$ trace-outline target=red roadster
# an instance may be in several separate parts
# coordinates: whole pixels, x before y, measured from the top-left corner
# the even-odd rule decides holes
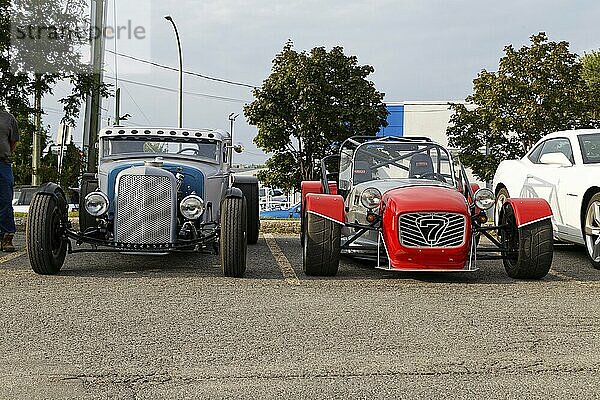
[[[521,279],[540,279],[548,273],[553,257],[553,235],[550,206],[545,200],[511,198],[504,203],[494,226],[489,226],[487,212],[495,206],[495,193],[469,183],[463,166],[443,147],[424,137],[401,138],[393,137],[355,137],[343,142],[339,155],[330,156],[322,161],[322,181],[306,181],[302,183],[302,219],[303,269],[307,275],[332,276],[338,272],[340,254],[344,253],[356,257],[376,260],[378,268],[393,271],[432,271],[449,272],[476,271],[478,259],[502,259],[507,273],[511,277]],[[481,236],[485,236],[493,246],[478,247]]]

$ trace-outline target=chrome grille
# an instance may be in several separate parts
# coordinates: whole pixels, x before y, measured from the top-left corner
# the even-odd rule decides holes
[[[147,244],[173,243],[173,222],[176,217],[173,212],[173,206],[174,190],[172,180],[165,176],[127,175],[123,175],[118,178],[118,190],[116,198],[115,233],[115,241],[120,243]]]
[[[424,247],[433,248],[456,247],[460,246],[465,242],[466,226],[466,219],[464,215],[453,213],[436,213],[413,213],[401,215],[399,219],[399,229],[400,243],[406,247]]]

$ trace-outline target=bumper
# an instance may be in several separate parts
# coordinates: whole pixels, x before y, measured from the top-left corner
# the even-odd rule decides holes
[[[127,243],[104,240],[84,235],[81,233],[70,230],[66,230],[65,236],[69,243],[69,253],[96,252],[113,252],[139,254],[165,254],[173,252],[197,252],[201,251],[209,245],[216,243],[219,236],[219,230],[214,228],[202,236],[192,240],[179,240],[174,243],[164,243],[142,244]],[[74,250],[71,241],[74,241],[78,247],[84,244],[91,245],[91,249],[78,248]]]

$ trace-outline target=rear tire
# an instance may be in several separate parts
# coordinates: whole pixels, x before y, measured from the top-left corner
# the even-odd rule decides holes
[[[260,226],[259,211],[259,190],[258,183],[237,183],[233,185],[241,190],[246,200],[247,210],[247,242],[252,245],[258,242]]]
[[[309,213],[306,213],[304,228],[305,230],[303,252],[303,269],[306,275],[313,276],[334,276],[338,272],[341,249],[341,225],[323,217]]]
[[[220,247],[221,265],[224,276],[231,277],[240,278],[244,276],[246,269],[247,241],[247,221],[246,198],[230,198],[224,199],[221,205],[221,228]]]
[[[98,189],[98,180],[94,173],[87,173],[82,176],[81,184],[79,200],[79,224],[81,232],[85,232],[89,228],[97,226],[96,218],[92,216],[86,211],[85,206],[85,198],[88,194],[93,192]]]
[[[68,245],[68,241],[62,231],[61,222],[65,221],[65,216],[66,210],[60,210],[59,203],[55,195],[43,193],[38,193],[33,198],[30,205],[26,230],[27,249],[31,266],[33,271],[38,274],[45,275],[55,275],[61,270],[66,256]]]
[[[600,230],[600,207],[600,197],[600,193],[596,193],[589,201],[586,207],[582,223],[583,238],[585,243],[586,251],[591,264],[596,269],[600,269],[600,235],[593,234]]]
[[[553,227],[550,219],[543,220],[535,223],[518,228],[513,208],[511,204],[504,204],[501,215],[501,225],[506,225],[508,226],[500,231],[501,241],[507,247],[515,253],[515,255],[507,255],[503,261],[505,269],[509,277],[516,279],[530,279],[532,280],[544,278],[549,272],[553,258]]]
[[[305,241],[305,233],[306,217],[306,213],[304,212],[305,208],[304,203],[301,208],[300,232],[300,236],[301,246],[304,247]]]

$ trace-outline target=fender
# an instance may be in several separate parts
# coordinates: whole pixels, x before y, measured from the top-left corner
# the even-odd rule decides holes
[[[329,182],[329,190],[330,194],[335,195],[339,194],[338,193],[338,187],[336,182]]]
[[[254,176],[243,176],[233,175],[233,184],[235,185],[236,183],[243,184],[258,184],[258,178]]]
[[[537,198],[509,198],[505,204],[511,204],[515,214],[516,223],[519,228],[543,220],[551,218],[553,214],[550,206],[546,200]]]
[[[61,187],[58,184],[50,182],[51,183],[46,183],[41,185],[37,194],[47,195],[51,195],[55,197],[57,201],[60,208],[68,215],[68,206],[65,193]]]
[[[306,212],[317,215],[343,225],[345,225],[345,219],[344,200],[342,196],[310,193],[306,195],[305,203],[306,205]]]
[[[227,189],[225,195],[226,198],[243,198],[243,194],[241,190],[239,188],[235,187],[231,187]]]
[[[302,203],[303,205],[305,202],[306,196],[310,193],[319,194],[323,194],[322,185],[320,181],[304,181],[301,183]]]

